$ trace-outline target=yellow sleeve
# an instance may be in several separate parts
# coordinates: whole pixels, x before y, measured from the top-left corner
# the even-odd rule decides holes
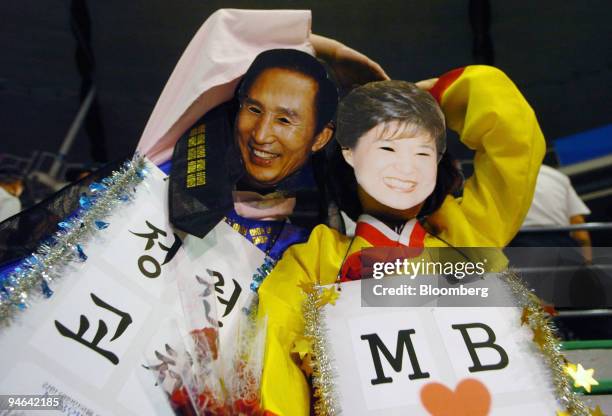
[[[441,77],[431,91],[440,103],[446,118],[448,127],[458,133],[462,142],[475,151],[474,164],[474,174],[466,181],[462,199],[448,196],[438,211],[431,215],[427,220],[440,232],[439,236],[455,246],[504,247],[514,236],[520,227],[531,204],[538,170],[545,152],[545,141],[532,108],[509,78],[499,69],[486,66],[469,66],[448,73]]]
[[[325,242],[335,235],[325,225],[316,226],[306,243],[294,245],[288,249],[259,289],[259,308],[258,313],[260,318],[268,317],[266,347],[261,387],[264,408],[280,416],[307,416],[310,411],[310,388],[303,373],[291,356],[291,351],[295,339],[303,334],[304,324],[302,313],[303,293],[298,285],[303,282],[318,283],[321,272],[326,273],[328,268],[320,264],[329,262],[320,260],[328,250],[322,250],[322,245],[330,245]]]

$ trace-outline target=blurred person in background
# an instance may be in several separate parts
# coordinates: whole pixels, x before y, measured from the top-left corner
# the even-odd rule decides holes
[[[19,198],[23,191],[24,187],[22,178],[18,173],[10,170],[2,170],[0,173],[0,222],[15,215],[21,211],[22,205]]]
[[[542,165],[538,174],[534,199],[522,227],[554,227],[585,223],[585,216],[592,213],[580,198],[574,189],[568,176],[561,172],[547,165]],[[586,264],[590,264],[592,260],[592,253],[591,240],[588,231],[580,230],[569,233],[561,232],[531,232],[519,234],[512,242],[511,246],[528,247],[581,247],[582,255]]]

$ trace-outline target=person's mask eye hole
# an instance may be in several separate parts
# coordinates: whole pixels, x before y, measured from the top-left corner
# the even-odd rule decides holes
[[[286,117],[280,117],[276,119],[280,124],[284,125],[289,126],[292,124],[290,120]]]
[[[248,105],[247,108],[247,110],[251,113],[256,115],[260,115],[262,112],[258,107],[252,105]]]
[[[427,152],[421,152],[417,153],[417,156],[421,156],[430,157],[432,156],[432,154]]]
[[[384,150],[390,152],[395,152],[395,150],[393,148],[385,146],[383,146],[378,149]]]

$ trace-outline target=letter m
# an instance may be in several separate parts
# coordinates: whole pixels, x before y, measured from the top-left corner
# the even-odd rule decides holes
[[[398,331],[396,350],[395,356],[393,356],[377,334],[372,334],[362,335],[360,339],[368,341],[372,358],[376,373],[376,378],[371,380],[372,385],[387,383],[391,383],[394,379],[385,376],[380,355],[381,351],[386,360],[391,366],[395,372],[400,373],[402,370],[404,347],[407,351],[413,370],[413,374],[409,374],[408,378],[411,380],[430,377],[429,373],[421,371],[410,335],[416,332],[412,329]]]

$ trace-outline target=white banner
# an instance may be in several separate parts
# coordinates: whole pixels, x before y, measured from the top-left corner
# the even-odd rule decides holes
[[[94,239],[82,247],[89,258],[84,262],[70,264],[63,277],[52,284],[54,294],[50,299],[36,299],[30,308],[19,314],[11,326],[0,331],[2,379],[0,383],[0,394],[65,394],[63,414],[108,415],[173,415],[162,389],[156,386],[156,372],[146,367],[160,368],[166,377],[161,384],[169,392],[177,381],[173,374],[174,356],[189,327],[180,300],[177,281],[187,286],[191,285],[202,294],[196,275],[208,274],[215,279],[209,299],[202,295],[191,307],[196,308],[194,316],[205,317],[203,301],[217,299],[215,308],[221,323],[222,344],[246,299],[252,274],[263,261],[264,254],[225,223],[221,223],[203,240],[191,237],[183,238],[174,232],[168,221],[167,182],[162,172],[151,166],[151,172],[137,190],[134,201],[118,207],[106,221],[110,224],[106,229],[98,231]]]
[[[478,416],[491,415],[552,415],[558,409],[552,391],[552,383],[529,329],[520,325],[520,311],[516,308],[483,307],[479,308],[459,307],[361,307],[361,282],[342,283],[342,292],[335,305],[328,305],[324,308],[332,355],[338,374],[336,385],[343,413],[351,415],[444,415],[448,414]],[[393,279],[409,279],[404,276]],[[488,275],[487,280],[496,276]]]
[[[221,351],[229,351],[233,345],[235,330],[242,308],[246,307],[251,293],[250,284],[257,268],[263,264],[265,254],[225,222],[221,222],[202,239],[192,236],[186,238],[183,246],[188,255],[190,262],[180,266],[178,287],[181,291],[181,295],[190,329],[198,329],[219,323]],[[213,287],[207,287],[206,281],[212,282]],[[216,299],[215,305],[211,302]]]

